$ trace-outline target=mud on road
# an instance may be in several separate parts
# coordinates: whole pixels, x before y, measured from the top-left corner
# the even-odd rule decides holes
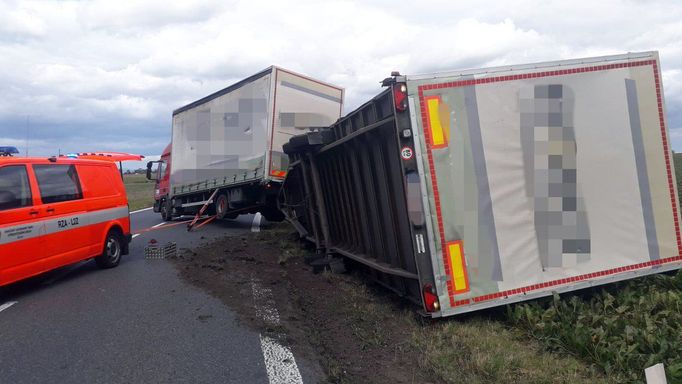
[[[396,300],[384,292],[368,292],[365,283],[355,275],[335,275],[325,272],[316,274],[303,260],[306,253],[295,232],[288,225],[279,224],[263,232],[225,238],[195,250],[184,250],[173,260],[182,278],[218,297],[238,314],[240,322],[264,334],[271,334],[279,339],[292,349],[295,356],[302,356],[311,361],[319,361],[330,382],[357,383],[420,383],[433,381],[417,367],[415,352],[410,346],[410,334],[403,331],[403,322],[417,315],[414,307],[397,302],[387,312],[385,306],[377,307],[377,301]],[[252,285],[254,281],[271,290],[280,319],[279,326],[274,327],[254,311]]]

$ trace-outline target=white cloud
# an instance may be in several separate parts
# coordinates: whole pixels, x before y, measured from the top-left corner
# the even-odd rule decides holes
[[[53,145],[79,152],[80,148],[146,152],[162,150],[170,135],[170,111],[274,64],[346,87],[346,109],[354,108],[380,91],[379,82],[394,69],[407,74],[647,50],[660,50],[670,125],[674,131],[673,145],[682,151],[682,137],[678,138],[677,129],[682,130],[682,3],[670,0],[646,2],[627,0],[544,2],[527,0],[490,2],[437,0],[420,2],[370,1],[230,1],[206,0],[189,2],[96,0],[87,2],[26,1],[5,3],[0,22],[0,138],[18,140],[21,122],[30,115],[38,135]]]

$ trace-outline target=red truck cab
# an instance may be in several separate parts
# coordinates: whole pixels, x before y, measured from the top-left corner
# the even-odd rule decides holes
[[[147,162],[147,179],[156,181],[154,196],[154,203],[153,208],[154,212],[160,212],[165,220],[170,218],[167,201],[169,193],[170,172],[171,162],[171,144],[168,144],[161,155],[160,160],[156,161]],[[158,164],[155,171],[153,169],[154,164]]]

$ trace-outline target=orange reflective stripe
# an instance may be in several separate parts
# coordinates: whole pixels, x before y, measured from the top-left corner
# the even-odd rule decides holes
[[[431,96],[425,98],[427,115],[428,128],[430,132],[431,144],[431,148],[440,148],[447,147],[448,143],[448,134],[441,119],[441,106],[442,102],[440,96]],[[447,120],[445,124],[447,128]]]
[[[460,240],[457,241],[449,242],[446,245],[448,258],[450,266],[450,272],[452,285],[454,289],[454,293],[463,293],[469,291],[469,284],[466,269],[466,264],[463,252],[463,242]]]
[[[271,170],[270,174],[271,176],[280,177],[285,177],[287,173],[288,172],[284,171]]]

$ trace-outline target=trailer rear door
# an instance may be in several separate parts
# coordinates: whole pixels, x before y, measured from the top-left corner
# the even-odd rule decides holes
[[[430,239],[436,286],[444,316],[526,299],[680,267],[679,209],[667,131],[658,57],[654,52],[437,75],[406,77],[415,134],[424,139],[415,147],[423,169],[424,203],[431,224]]]

